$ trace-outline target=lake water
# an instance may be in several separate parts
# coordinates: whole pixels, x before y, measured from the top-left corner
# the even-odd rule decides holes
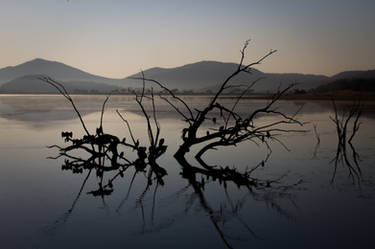
[[[181,176],[182,168],[172,156],[181,142],[181,131],[186,125],[168,104],[157,100],[158,119],[161,126],[161,135],[165,140],[169,150],[157,160],[159,165],[167,170],[168,175],[164,177],[164,186],[154,183],[146,192],[147,178],[142,174],[138,174],[128,195],[129,186],[134,171],[126,171],[124,177],[115,178],[112,194],[103,198],[87,193],[98,188],[98,176],[87,171],[77,174],[61,169],[65,158],[54,160],[46,158],[59,154],[56,148],[48,149],[47,146],[55,144],[64,146],[61,131],[72,131],[75,138],[82,136],[84,132],[70,104],[61,96],[34,96],[0,95],[0,102],[0,214],[0,248],[152,248],[287,248],[375,248],[374,230],[375,222],[375,102],[366,102],[360,120],[362,124],[352,143],[360,157],[361,181],[353,183],[346,166],[339,163],[333,183],[334,161],[338,144],[335,126],[328,116],[333,115],[331,101],[280,101],[278,105],[281,111],[291,114],[303,106],[297,118],[307,123],[302,128],[308,131],[301,133],[289,133],[280,137],[290,151],[277,143],[271,143],[272,153],[266,164],[255,172],[255,176],[262,179],[274,179],[285,176],[270,188],[249,190],[230,183],[225,187],[217,181],[207,181],[204,191],[197,193],[187,180]],[[147,133],[144,118],[132,96],[112,96],[108,102],[103,121],[104,132],[129,138],[125,125],[116,114],[117,109],[128,118],[135,136],[143,143],[147,143]],[[248,142],[237,147],[208,152],[204,157],[207,162],[223,166],[235,167],[241,171],[258,164],[268,154],[264,147]],[[104,96],[73,96],[90,131],[94,132],[99,123]],[[239,106],[240,112],[246,112],[266,104],[266,100],[243,100]],[[187,97],[186,101],[199,109],[209,100],[203,97]],[[347,108],[351,102],[337,102],[339,108]],[[276,117],[259,118],[259,122],[275,121]],[[312,124],[316,125],[320,140],[318,145]],[[229,98],[218,101],[223,104],[230,104],[234,100]],[[348,148],[348,157],[353,165],[352,151]],[[115,173],[107,172],[103,178],[108,179]],[[195,165],[199,165],[190,155],[188,160]]]

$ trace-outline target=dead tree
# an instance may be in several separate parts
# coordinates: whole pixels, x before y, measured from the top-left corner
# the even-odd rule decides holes
[[[72,105],[77,115],[86,134],[81,138],[73,138],[73,132],[61,132],[64,142],[70,144],[64,147],[57,145],[48,146],[51,148],[55,148],[59,149],[59,156],[49,158],[53,159],[64,158],[65,160],[61,170],[70,170],[74,173],[83,173],[84,170],[95,171],[99,180],[98,184],[100,188],[87,193],[97,196],[103,197],[112,193],[113,189],[113,183],[119,176],[123,177],[126,170],[133,167],[135,171],[132,181],[138,173],[144,173],[147,179],[147,188],[151,185],[153,177],[157,180],[157,184],[164,185],[163,177],[167,174],[166,170],[158,165],[156,161],[166,151],[167,147],[164,143],[164,139],[160,137],[160,127],[157,119],[153,93],[151,91],[151,97],[148,97],[151,100],[153,108],[153,114],[152,119],[156,127],[156,131],[152,130],[151,120],[143,105],[143,100],[146,96],[144,94],[145,90],[144,86],[141,96],[136,95],[136,100],[140,107],[148,124],[147,129],[150,141],[150,146],[142,146],[139,141],[135,139],[129,123],[119,111],[116,111],[126,125],[130,134],[130,142],[125,138],[121,139],[104,131],[103,124],[103,118],[106,104],[110,96],[107,96],[102,106],[99,126],[94,134],[90,133],[86,126],[82,116],[70,95],[62,84],[55,80],[43,75],[40,79],[57,89]],[[89,155],[86,159],[73,154],[80,151],[84,151]],[[111,177],[104,182],[104,172],[117,172]],[[128,153],[136,152],[137,158],[130,161]]]
[[[219,170],[220,174],[229,175],[233,180],[233,172],[228,168],[219,168],[207,164],[201,157],[209,150],[214,150],[220,147],[234,146],[245,141],[251,141],[257,144],[263,144],[270,150],[269,142],[273,141],[277,142],[286,147],[282,141],[277,138],[280,133],[297,132],[304,132],[299,129],[284,128],[304,124],[295,119],[295,115],[288,115],[277,110],[276,105],[284,93],[288,92],[295,84],[292,84],[285,88],[276,92],[264,107],[255,110],[249,113],[242,114],[236,110],[238,104],[243,98],[260,79],[245,84],[237,85],[231,83],[235,77],[241,74],[252,74],[252,67],[260,64],[267,58],[276,52],[276,50],[271,50],[255,62],[244,64],[245,54],[249,41],[246,41],[241,51],[241,56],[240,61],[237,67],[219,86],[219,88],[207,105],[201,109],[194,109],[180,97],[163,84],[155,79],[145,78],[142,73],[142,77],[135,77],[134,79],[151,82],[157,85],[170,95],[178,104],[174,103],[164,96],[159,96],[163,99],[179,114],[186,123],[187,127],[183,129],[181,134],[182,142],[174,156],[183,167],[193,167],[185,158],[186,153],[190,151],[193,146],[202,145],[202,146],[195,156],[199,163],[205,170],[214,171]],[[242,92],[235,100],[231,106],[225,106],[220,103],[220,98],[227,89],[236,88],[242,87]],[[278,120],[267,124],[257,125],[255,120],[262,115],[269,115],[278,116]],[[241,182],[241,178],[249,178],[245,173],[241,174],[236,171],[236,181]],[[205,122],[209,122],[214,125],[205,132],[202,127]],[[251,184],[249,179],[247,179],[247,184]]]
[[[359,163],[359,155],[356,151],[352,141],[355,136],[359,130],[361,123],[359,122],[362,112],[362,105],[360,101],[357,102],[351,105],[348,111],[344,111],[340,115],[337,106],[334,100],[332,98],[332,104],[334,112],[334,117],[330,116],[330,118],[335,125],[338,141],[335,158],[330,161],[334,163],[334,170],[332,175],[331,182],[333,183],[335,179],[338,166],[340,163],[345,166],[348,170],[348,175],[352,180],[353,183],[358,182],[356,183],[360,184],[362,176],[362,172]],[[347,148],[348,144],[352,152],[352,161],[347,152]],[[351,135],[349,130],[349,126],[352,126]],[[349,133],[350,137],[348,139]]]
[[[276,51],[272,50],[256,62],[244,65],[243,63],[248,42],[246,42],[241,52],[240,65],[222,84],[207,106],[200,110],[194,109],[172,91],[156,80],[148,79],[142,74],[143,87],[141,93],[136,95],[136,100],[145,118],[149,140],[149,146],[142,146],[132,131],[130,123],[122,113],[117,112],[128,130],[130,139],[120,139],[112,135],[105,133],[102,125],[105,106],[108,98],[103,103],[99,127],[94,135],[90,134],[84,123],[83,119],[69,94],[61,84],[46,76],[43,80],[58,89],[62,95],[70,101],[78,115],[86,134],[83,138],[73,139],[72,132],[63,132],[62,137],[71,145],[64,147],[55,145],[51,146],[60,149],[60,155],[54,158],[62,157],[66,159],[63,170],[71,170],[75,173],[82,173],[86,168],[89,172],[69,212],[71,213],[83,189],[85,183],[90,174],[94,170],[99,178],[99,188],[87,193],[98,196],[110,195],[113,191],[113,182],[120,177],[131,167],[135,167],[135,172],[130,183],[129,189],[124,200],[128,197],[132,184],[137,173],[144,172],[148,180],[144,191],[138,199],[137,204],[143,211],[143,199],[155,179],[156,181],[153,202],[153,211],[157,187],[164,183],[162,179],[167,172],[155,162],[167,149],[163,138],[160,138],[160,126],[157,119],[153,91],[152,87],[149,96],[145,95],[145,82],[150,81],[155,83],[168,93],[183,106],[184,110],[164,96],[159,96],[169,103],[186,122],[187,126],[182,132],[182,143],[174,156],[182,167],[182,177],[187,179],[195,194],[198,198],[201,206],[207,213],[216,230],[227,247],[231,248],[230,238],[226,235],[219,223],[220,217],[224,217],[221,210],[215,210],[206,199],[204,195],[205,185],[211,182],[219,183],[226,190],[228,183],[232,183],[239,187],[247,187],[250,193],[254,193],[254,190],[266,191],[278,184],[281,179],[261,179],[253,177],[252,173],[257,169],[264,166],[271,153],[270,141],[275,141],[284,146],[283,142],[276,136],[281,133],[298,132],[304,131],[284,128],[285,125],[304,125],[295,119],[295,115],[290,116],[277,110],[275,105],[285,92],[289,91],[293,85],[277,92],[265,106],[255,110],[250,113],[242,114],[235,109],[244,96],[259,79],[246,85],[242,92],[230,107],[220,104],[220,97],[226,89],[241,87],[229,83],[239,73],[251,73],[251,67],[260,63]],[[215,166],[210,166],[203,161],[202,156],[209,150],[227,146],[233,146],[246,141],[252,141],[257,144],[264,145],[268,151],[266,158],[250,169],[240,173],[235,167]],[[185,160],[185,156],[194,145],[204,145],[198,152],[196,156],[201,167],[194,166]],[[277,121],[257,126],[257,118],[261,115],[273,115],[281,118]],[[238,208],[234,204],[231,208],[232,215],[254,236],[258,236],[252,230],[238,215]],[[134,161],[129,160],[124,152],[123,147],[127,148],[137,153],[138,158]],[[81,150],[88,152],[89,158],[84,159],[71,155],[70,151]],[[214,124],[209,133],[201,136],[204,122]],[[144,106],[144,99],[151,100],[152,114],[148,114]],[[108,171],[117,172],[108,181],[104,181],[103,174]],[[282,214],[287,214],[273,201],[270,205]],[[122,201],[116,211],[122,207]]]
[[[117,113],[120,117],[128,129],[132,144],[134,147],[138,147],[138,152],[139,156],[145,159],[147,158],[147,164],[150,166],[148,174],[148,180],[151,185],[151,178],[154,173],[158,180],[158,184],[164,185],[164,181],[162,179],[167,173],[165,169],[159,166],[156,161],[161,155],[165,153],[167,149],[167,145],[165,145],[165,139],[160,137],[160,125],[157,118],[157,112],[155,104],[155,100],[153,90],[153,88],[150,89],[150,96],[145,95],[146,85],[144,80],[142,90],[140,95],[136,94],[135,99],[141,110],[144,117],[146,121],[147,127],[147,132],[149,140],[149,147],[139,147],[139,141],[135,139],[135,137],[132,131],[131,126],[128,120],[117,110]],[[146,110],[143,103],[144,99],[147,99],[151,101],[152,109],[152,115],[149,115]],[[145,162],[141,161],[139,165],[136,161],[136,167],[143,167]]]

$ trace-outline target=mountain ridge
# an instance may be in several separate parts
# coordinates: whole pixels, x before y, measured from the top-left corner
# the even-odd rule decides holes
[[[215,89],[216,86],[224,81],[231,73],[235,71],[238,66],[237,63],[209,61],[202,61],[193,63],[170,69],[157,70],[153,68],[144,71],[145,78],[151,78],[161,82],[168,83],[170,88],[187,89]],[[292,73],[265,73],[253,68],[250,75],[245,73],[239,75],[231,82],[234,84],[245,84],[253,81],[259,78],[265,78],[254,87],[254,90],[259,92],[274,91],[281,85],[285,85],[296,82],[301,81],[302,85],[298,86],[303,89],[310,89],[315,87],[320,84],[324,83],[329,80],[329,76]],[[131,79],[142,75],[138,73],[123,79],[129,83],[135,84],[136,81]],[[193,81],[196,86],[187,87],[185,86],[190,86]]]
[[[117,79],[107,78],[89,73],[82,70],[65,64],[57,61],[46,60],[40,58],[36,58],[29,61],[19,64],[15,66],[10,66],[0,69],[0,84],[14,79],[20,77],[27,75],[31,75],[42,74],[50,76],[62,81],[77,80],[91,80],[97,82],[101,82],[105,83],[110,82]]]
[[[169,68],[155,67],[144,70],[145,77],[154,79],[161,82],[171,89],[176,88],[182,91],[187,90],[200,91],[208,89],[212,91],[230,75],[239,65],[231,62],[221,62],[209,60],[204,60],[198,62],[186,64],[181,66]],[[15,85],[16,79],[22,79],[24,84],[28,84],[22,78],[23,76],[40,74],[47,75],[63,82],[71,82],[76,84],[75,88],[79,88],[79,84],[84,84],[81,82],[91,83],[95,87],[94,83],[110,85],[123,88],[137,88],[141,87],[141,82],[132,78],[142,76],[138,73],[119,79],[114,79],[92,74],[57,61],[52,61],[39,58],[34,59],[14,66],[10,66],[0,69],[0,84],[5,84],[11,82]],[[366,77],[375,78],[375,70],[353,71],[344,71],[330,77],[323,75],[292,73],[266,73],[253,68],[250,74],[243,73],[237,76],[232,82],[234,84],[245,84],[253,81],[259,78],[265,78],[254,87],[254,92],[269,92],[276,91],[280,86],[282,87],[292,83],[299,83],[298,88],[306,90],[313,89],[332,80],[359,75],[366,75]],[[84,88],[89,86],[86,84]]]

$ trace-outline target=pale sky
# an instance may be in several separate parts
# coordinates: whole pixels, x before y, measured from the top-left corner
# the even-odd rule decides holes
[[[257,58],[271,49],[277,49],[278,53],[274,55],[257,68],[266,72],[290,72],[332,75],[345,70],[362,70],[375,69],[375,0],[207,0],[85,0],[0,0],[0,68],[16,65],[35,58],[59,61],[91,73],[108,77],[121,78],[151,67],[173,67],[204,60],[212,60],[228,62],[238,62],[240,49],[247,38],[252,39],[247,55],[248,62]]]

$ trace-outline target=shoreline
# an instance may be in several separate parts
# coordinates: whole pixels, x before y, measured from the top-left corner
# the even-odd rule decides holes
[[[368,92],[364,93],[362,92],[358,92],[338,91],[340,92],[324,93],[309,93],[295,94],[295,93],[283,95],[279,100],[333,100],[356,100],[375,101],[375,92]],[[0,96],[59,96],[59,93],[0,93]],[[252,99],[257,100],[266,99],[272,99],[273,95],[271,94],[261,94],[257,95],[248,95],[241,97],[244,99]],[[75,96],[99,96],[108,95],[108,93],[70,93],[70,95]],[[215,95],[199,94],[176,94],[177,96],[186,97],[212,97]],[[110,96],[136,96],[132,93],[111,93]],[[223,95],[218,98],[225,99],[233,99],[238,97],[238,95]],[[162,96],[168,96],[168,94],[162,94]]]

